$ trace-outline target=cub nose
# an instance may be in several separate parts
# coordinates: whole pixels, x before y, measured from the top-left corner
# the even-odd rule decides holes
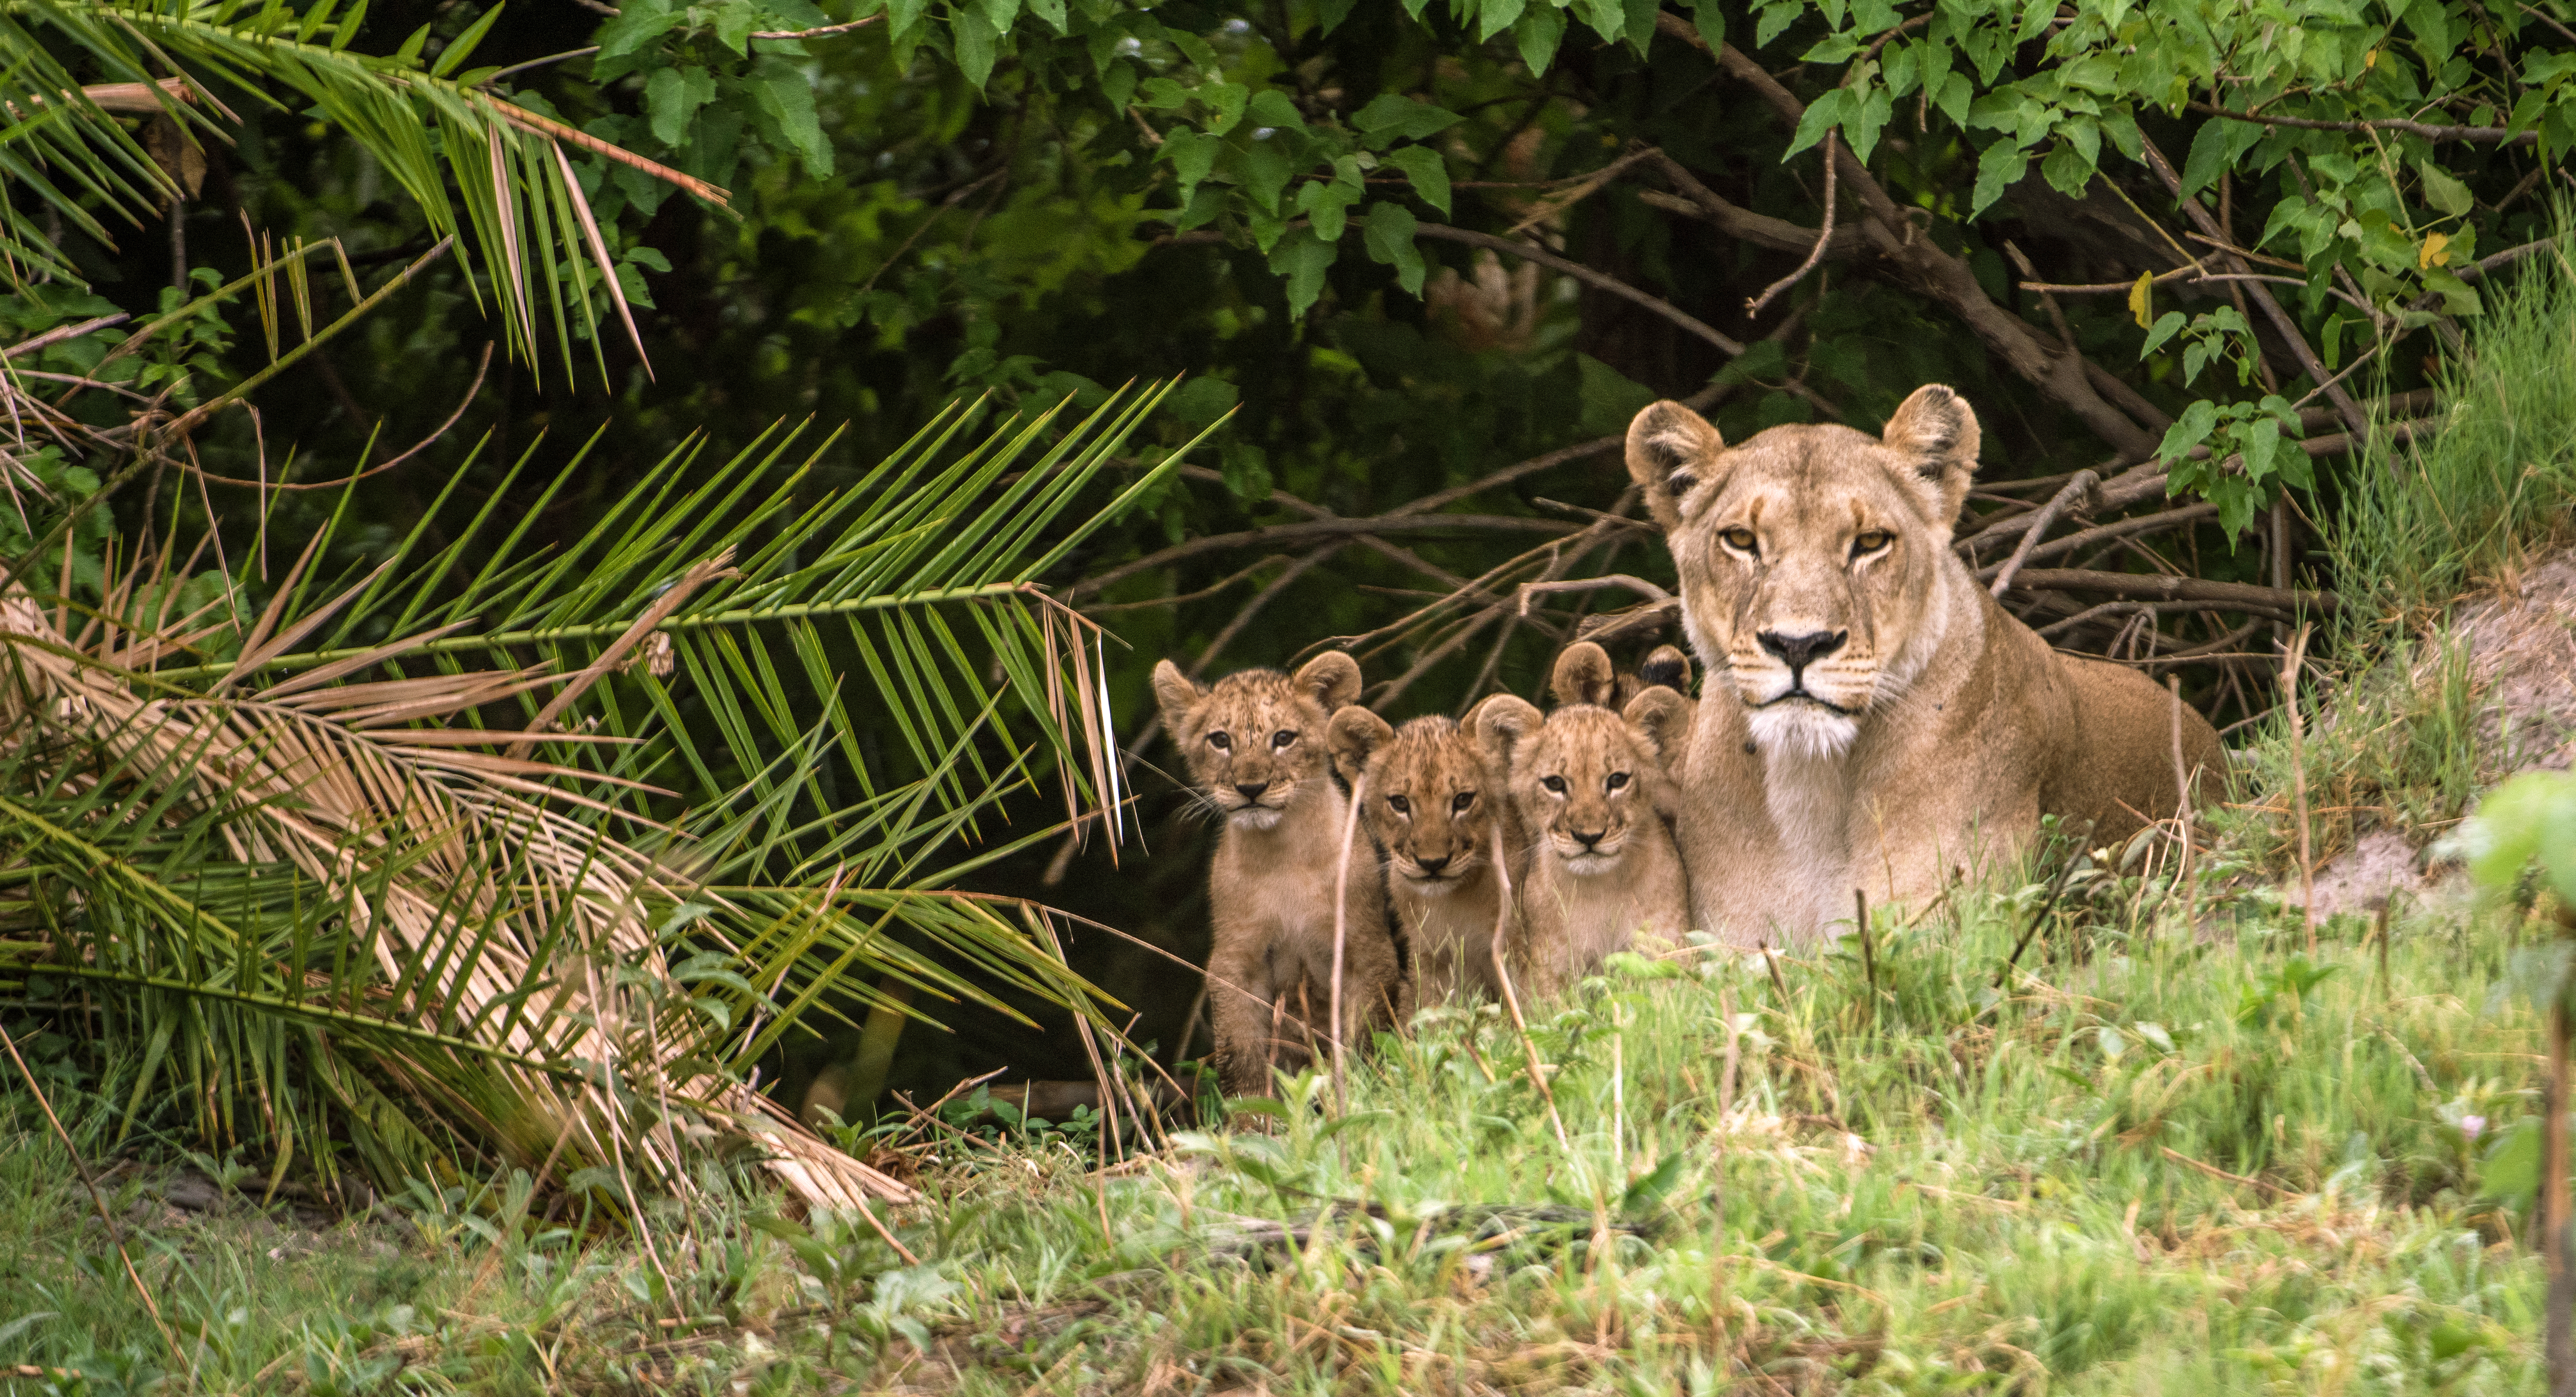
[[[1568,831],[1573,837],[1588,850],[1595,848],[1600,841],[1606,837],[1606,829],[1589,832],[1577,830]]]
[[[1788,665],[1794,673],[1841,648],[1848,638],[1848,631],[1824,632],[1820,631],[1791,636],[1769,631],[1758,633],[1757,639],[1762,648]]]
[[[1238,784],[1234,788],[1247,803],[1256,801],[1269,788],[1269,782]]]
[[[1452,861],[1452,856],[1444,855],[1436,858],[1426,857],[1417,857],[1415,862],[1427,875],[1438,876]]]

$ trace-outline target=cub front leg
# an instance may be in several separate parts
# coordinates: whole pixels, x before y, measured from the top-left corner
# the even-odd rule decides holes
[[[1207,970],[1211,1023],[1215,1044],[1214,1054],[1221,1088],[1230,1097],[1266,1096],[1273,1093],[1272,1065],[1274,1060],[1274,999],[1278,991],[1271,975],[1266,950],[1253,936],[1220,928]]]

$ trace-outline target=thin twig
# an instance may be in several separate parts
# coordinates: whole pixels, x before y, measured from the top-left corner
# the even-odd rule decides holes
[[[2186,764],[2182,736],[2183,703],[2178,675],[2168,675],[2168,685],[2171,696],[2171,752],[2177,783],[2177,808],[2175,819],[2181,845],[2181,856],[2178,876],[2184,889],[2183,929],[2188,936],[2196,929],[2196,885],[2193,881],[2192,800],[2192,779]]]
[[[1347,904],[1349,880],[1359,814],[1366,799],[1366,771],[1360,772],[1354,781],[1338,852],[1335,888],[1334,932],[1328,1010],[1332,1024],[1330,1065],[1337,1117],[1347,1114],[1347,1089],[1343,1006],[1347,937]]]
[[[1773,299],[1791,289],[1821,263],[1834,233],[1837,210],[1837,185],[1836,152],[1838,148],[1838,131],[1829,128],[1823,140],[1824,181],[1822,199],[1822,218],[1815,242],[1802,262],[1791,273],[1768,286],[1758,297],[1749,298],[1746,304],[1747,318],[1758,315]]]
[[[1561,1148],[1570,1150],[1570,1142],[1520,1005],[1507,962],[1507,935],[1514,894],[1503,843],[1501,827],[1497,822],[1491,833],[1491,864],[1500,882],[1500,906],[1490,950],[1498,985],[1526,1055],[1530,1079],[1544,1102],[1552,1128]]]
[[[2100,482],[2097,472],[2088,469],[2079,472],[2043,506],[2036,518],[2025,532],[2015,552],[2001,568],[1990,589],[1990,595],[2000,598],[2010,589],[2014,577],[2058,515],[2074,502],[2095,492]]]
[[[195,1366],[167,1324],[150,1288],[141,1279],[127,1249],[125,1238],[91,1169],[57,1115],[11,1035],[0,1025],[0,1040],[50,1125],[65,1148],[88,1193],[131,1282],[161,1337],[181,1366],[189,1370],[193,1387]]]
[[[2304,723],[2298,695],[2298,682],[2313,624],[2302,624],[2291,641],[2282,667],[2284,703],[2289,721],[2293,808],[2297,826],[2303,907],[2302,914],[2307,950],[2312,957],[2316,950],[2316,927],[2312,857],[2312,837],[2307,799],[2304,760]]]

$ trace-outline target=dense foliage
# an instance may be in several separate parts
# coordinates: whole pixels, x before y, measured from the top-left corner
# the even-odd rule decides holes
[[[1520,617],[1515,584],[1619,573],[1666,581],[1648,535],[1617,522],[1625,480],[1610,439],[1644,400],[1696,395],[1731,438],[1787,420],[1863,427],[1923,380],[1961,386],[1986,420],[1990,482],[1961,531],[1990,575],[2078,468],[2061,535],[2031,551],[2014,603],[2062,644],[2141,658],[2197,648],[2186,682],[2224,720],[2265,705],[2258,630],[2336,584],[2308,542],[2343,503],[2350,439],[2377,418],[2410,419],[2501,268],[2548,231],[2558,163],[2576,132],[2576,43],[2557,0],[2496,10],[2481,3],[1647,4],[1628,0],[1128,5],[1110,0],[676,4],[190,5],[11,9],[12,51],[53,55],[9,70],[0,144],[61,197],[11,197],[22,282],[4,312],[21,338],[107,314],[172,312],[150,340],[116,356],[131,323],[66,336],[11,363],[201,405],[237,388],[363,293],[387,298],[334,341],[188,432],[210,482],[133,478],[114,509],[226,528],[225,570],[246,577],[256,536],[294,548],[340,510],[339,559],[381,558],[433,501],[417,468],[299,496],[221,483],[334,478],[459,422],[428,454],[448,466],[489,435],[462,487],[528,510],[538,538],[575,538],[636,471],[694,433],[744,443],[782,417],[850,424],[818,457],[808,489],[848,483],[958,396],[1088,406],[1129,378],[1193,374],[1149,433],[1174,446],[1235,408],[1212,447],[1048,576],[1147,659],[1169,651],[1219,670],[1354,635],[1389,710],[1451,707],[1492,684],[1529,689],[1554,646],[1623,593],[1559,592]],[[1161,823],[1142,874],[1071,880],[1049,894],[1192,952],[1193,832]],[[2153,572],[2269,586],[2266,605],[2197,611],[2067,588],[2087,575]],[[77,501],[127,464],[94,443],[28,444],[20,464]],[[178,73],[213,100],[95,113],[48,94]],[[1168,1046],[1189,993],[1137,978],[1146,960],[1117,971]],[[303,239],[313,256],[223,302],[186,299],[230,280]],[[72,120],[125,184],[73,179]],[[367,293],[455,228],[465,253]],[[1142,663],[1117,664],[1112,711],[1143,713]],[[94,425],[123,410],[86,388],[64,411]],[[1034,889],[1043,853],[982,876]],[[488,337],[512,346],[484,380],[475,347]],[[1746,310],[1816,253],[1804,278]]]

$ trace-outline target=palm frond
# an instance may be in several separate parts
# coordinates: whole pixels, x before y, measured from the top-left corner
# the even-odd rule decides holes
[[[432,557],[411,557],[426,532],[337,585],[315,580],[327,530],[280,580],[266,606],[171,618],[166,546],[76,598],[32,571],[0,588],[0,975],[80,982],[126,1038],[113,1098],[139,1120],[154,1102],[189,1102],[187,1128],[213,1145],[349,1138],[387,1184],[470,1150],[686,1192],[698,1140],[746,1144],[814,1202],[841,1207],[908,1191],[816,1140],[743,1083],[748,1067],[811,1017],[878,1008],[880,982],[900,986],[933,1022],[942,1001],[1001,1009],[1018,993],[1097,1017],[1105,1001],[1004,906],[953,891],[963,871],[1018,844],[962,853],[1001,804],[1053,774],[1076,815],[1096,810],[1115,740],[1079,623],[1038,586],[1039,571],[1179,462],[1174,451],[1087,518],[1067,522],[1160,396],[1128,391],[1071,425],[1051,413],[977,429],[980,405],[955,407],[852,487],[817,492],[786,431],[707,471],[685,450],[657,466],[567,548],[535,548],[524,525],[491,544],[492,508]]]
[[[592,290],[604,290],[641,358],[643,348],[567,148],[630,166],[717,205],[726,203],[726,191],[592,137],[481,86],[492,71],[458,71],[501,10],[497,5],[430,63],[419,58],[420,34],[391,56],[353,50],[366,7],[292,6],[280,0],[150,0],[122,5],[76,0],[11,0],[0,4],[0,179],[24,196],[0,199],[0,263],[13,282],[31,275],[81,280],[44,231],[38,210],[51,209],[69,227],[111,244],[113,233],[92,208],[133,224],[161,213],[178,190],[114,113],[155,109],[178,123],[191,141],[222,140],[234,113],[217,95],[223,91],[248,106],[310,111],[357,142],[419,210],[435,236],[461,236],[468,267],[488,277],[511,349],[534,366],[538,322],[552,323],[569,370],[568,299],[598,353]]]

